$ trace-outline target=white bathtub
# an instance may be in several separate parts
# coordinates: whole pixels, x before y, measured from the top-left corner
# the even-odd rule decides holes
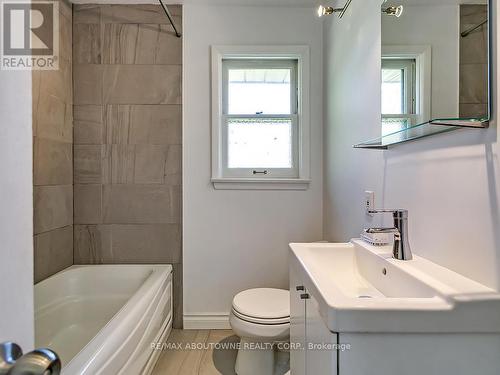
[[[109,375],[118,374],[135,375],[150,373],[160,352],[151,350],[151,343],[165,340],[170,333],[172,317],[172,267],[168,265],[93,265],[89,266],[73,266],[35,285],[35,335],[36,347],[47,347],[57,352],[61,358],[63,366],[62,375]]]

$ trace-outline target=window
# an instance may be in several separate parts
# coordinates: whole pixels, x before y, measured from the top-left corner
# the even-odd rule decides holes
[[[418,118],[416,108],[417,101],[416,66],[416,59],[383,58],[382,64],[382,135],[390,134],[409,127],[416,124]]]
[[[212,180],[216,188],[304,188],[308,181],[308,123],[305,93],[304,75],[307,53],[305,47],[292,48],[290,53],[282,53],[284,47],[277,47],[279,54],[272,52],[272,47],[260,47],[267,51],[257,52],[255,47],[247,53],[234,53],[231,47],[213,47],[213,103],[214,107],[213,122],[213,161]]]

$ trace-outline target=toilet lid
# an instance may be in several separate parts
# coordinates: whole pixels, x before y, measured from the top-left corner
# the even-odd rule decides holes
[[[268,288],[259,288],[255,289],[251,289],[240,292],[233,298],[233,309],[243,315],[250,317],[262,319],[272,319],[285,318],[290,316],[290,295],[288,290]]]

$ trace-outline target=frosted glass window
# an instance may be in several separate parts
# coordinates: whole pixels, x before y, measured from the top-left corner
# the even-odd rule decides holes
[[[230,119],[228,122],[228,168],[293,168],[292,150],[292,121],[288,119]]]

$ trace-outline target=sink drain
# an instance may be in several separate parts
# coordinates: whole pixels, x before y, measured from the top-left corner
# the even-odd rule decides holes
[[[363,299],[369,298],[373,298],[372,296],[368,295],[359,295],[358,298]]]

